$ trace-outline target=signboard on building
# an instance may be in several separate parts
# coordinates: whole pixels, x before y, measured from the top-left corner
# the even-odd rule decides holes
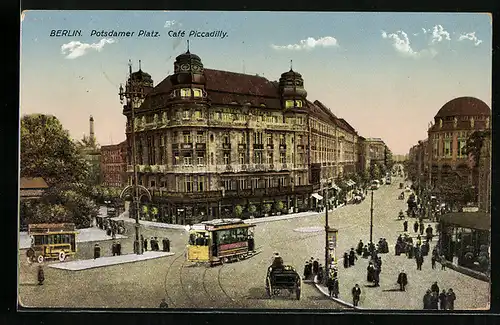
[[[327,232],[328,244],[328,248],[329,264],[337,265],[335,264],[337,263],[336,252],[337,242],[338,230],[333,228],[328,228]]]

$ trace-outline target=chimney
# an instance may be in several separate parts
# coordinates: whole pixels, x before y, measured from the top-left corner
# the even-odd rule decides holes
[[[94,120],[92,114],[89,119],[90,131],[89,138],[90,136],[90,140],[93,144],[94,142],[95,137],[94,132]]]

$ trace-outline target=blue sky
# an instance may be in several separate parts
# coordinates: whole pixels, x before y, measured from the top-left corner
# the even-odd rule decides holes
[[[94,115],[97,139],[102,144],[117,143],[125,139],[124,128],[125,121],[117,95],[119,84],[125,81],[128,59],[132,60],[136,70],[138,59],[142,60],[142,69],[151,74],[156,85],[172,72],[175,57],[186,51],[186,38],[172,38],[167,35],[169,30],[225,31],[228,38],[190,38],[191,52],[199,55],[207,68],[262,75],[271,80],[277,80],[282,72],[288,71],[292,59],[294,69],[303,75],[309,101],[320,100],[338,116],[344,118],[364,137],[382,137],[395,153],[406,153],[413,144],[426,137],[427,126],[441,106],[457,96],[475,96],[491,106],[492,32],[490,15],[484,14],[349,13],[223,12],[37,11],[26,11],[22,21],[21,68],[21,113],[48,113],[56,115],[76,139],[88,132],[88,115]],[[91,37],[89,33],[93,30],[135,31],[134,38]],[[49,37],[52,29],[83,30],[80,37]],[[160,38],[137,38],[140,29],[159,31]]]

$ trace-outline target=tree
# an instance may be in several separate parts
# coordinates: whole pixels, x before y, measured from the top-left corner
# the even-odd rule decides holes
[[[256,206],[252,204],[250,204],[248,208],[248,212],[252,215],[256,212]]]
[[[473,132],[467,140],[466,146],[466,150],[467,154],[471,156],[473,160],[474,164],[474,168],[475,167],[479,166],[479,162],[482,148],[485,140],[487,138],[491,135],[490,130],[486,130],[484,131],[477,131]]]
[[[266,204],[263,206],[263,210],[264,214],[269,214],[269,211],[270,213],[272,207],[271,204]]]
[[[282,212],[284,209],[284,203],[282,201],[278,201],[276,204],[276,209],[278,212]]]
[[[52,115],[34,114],[29,115],[24,115],[21,120],[21,140],[20,169],[21,177],[43,177],[49,186],[60,183],[72,183],[84,181],[88,174],[88,170],[85,162],[82,156],[80,155],[74,142],[70,139],[68,131],[64,129],[58,119]]]
[[[70,139],[68,131],[64,129],[58,119],[52,115],[32,114],[23,116],[21,120],[21,177],[43,177],[49,187],[37,204],[23,204],[21,211],[23,220],[28,223],[51,222],[74,222],[78,228],[89,226],[90,222],[90,217],[98,215],[98,207],[91,199],[93,190],[89,183],[85,183],[89,172],[88,166],[79,151],[76,144]]]
[[[236,205],[235,208],[235,214],[237,218],[238,216],[238,218],[242,216],[243,212],[243,209],[241,205]]]
[[[372,165],[370,169],[370,175],[373,180],[379,180],[381,176],[381,173],[379,165],[376,163]]]

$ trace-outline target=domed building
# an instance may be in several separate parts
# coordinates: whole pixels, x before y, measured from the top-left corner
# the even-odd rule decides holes
[[[469,162],[468,155],[466,151],[466,144],[468,138],[474,131],[490,129],[491,110],[487,104],[477,98],[471,97],[460,97],[452,100],[443,105],[434,118],[434,122],[428,130],[428,163],[429,179],[431,187],[435,187],[441,184],[448,184],[453,186],[466,183],[473,185],[473,176],[469,167]]]
[[[134,128],[138,170],[138,182],[152,193],[152,202],[142,201],[143,217],[169,223],[188,224],[219,218],[235,217],[246,218],[308,210],[313,202],[311,195],[322,187],[329,176],[332,180],[343,161],[339,162],[335,138],[342,132],[346,134],[343,148],[347,151],[339,153],[347,163],[354,164],[354,152],[348,151],[357,146],[347,143],[349,139],[357,139],[352,128],[348,128],[326,108],[317,102],[309,102],[301,74],[292,70],[283,73],[278,81],[271,81],[261,76],[205,68],[201,58],[189,51],[176,57],[174,64],[174,72],[155,86],[150,75],[140,70],[131,74],[125,91],[132,92],[140,98],[132,119],[131,102],[124,105],[123,114],[127,117],[128,173],[132,178],[132,124]],[[316,172],[311,174],[311,165]]]

